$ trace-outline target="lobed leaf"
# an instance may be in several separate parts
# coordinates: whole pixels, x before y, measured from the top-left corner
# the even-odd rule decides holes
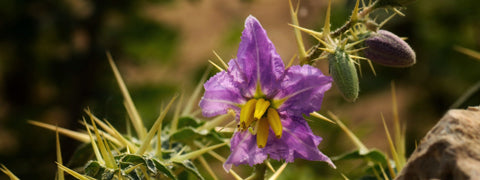
[[[180,166],[184,168],[189,172],[195,175],[198,179],[203,180],[204,180],[204,178],[199,172],[195,165],[189,160],[186,160],[182,162],[174,162],[175,164]]]

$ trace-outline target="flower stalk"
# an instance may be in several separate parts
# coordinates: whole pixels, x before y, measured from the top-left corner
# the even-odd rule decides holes
[[[255,165],[255,169],[252,175],[245,179],[248,180],[264,180],[265,174],[267,167],[265,163],[261,163],[263,164],[259,164]]]

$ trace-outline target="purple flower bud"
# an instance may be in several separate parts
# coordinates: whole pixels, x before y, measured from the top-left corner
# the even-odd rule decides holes
[[[364,42],[365,47],[368,47],[364,51],[364,56],[372,61],[381,65],[393,67],[408,67],[414,65],[416,62],[416,57],[415,53],[411,47],[403,40],[394,34],[388,31],[384,30],[378,30],[377,32],[373,32]]]

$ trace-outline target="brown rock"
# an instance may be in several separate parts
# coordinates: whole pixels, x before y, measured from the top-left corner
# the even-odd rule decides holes
[[[440,179],[444,180],[455,179],[461,180],[466,179],[480,179],[480,108],[470,108],[467,110],[450,110],[427,134],[422,140],[420,144],[412,154],[407,163],[396,179],[399,180],[413,180],[436,179]]]

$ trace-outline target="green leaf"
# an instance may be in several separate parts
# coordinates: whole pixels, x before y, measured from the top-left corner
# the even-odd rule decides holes
[[[114,175],[119,171],[110,169],[105,169],[105,170],[102,175],[101,179],[104,180],[110,180],[114,178]]]
[[[139,164],[145,164],[145,160],[140,156],[131,154],[125,154],[123,155],[117,156],[116,159],[118,159],[120,165],[121,171],[122,169],[122,174],[130,179],[135,180],[141,180],[142,178],[142,174],[144,174],[136,169],[138,168],[136,168],[133,170],[129,169]],[[127,173],[128,170],[130,170],[131,171]],[[146,176],[149,174],[145,175]]]
[[[364,170],[365,174],[370,174],[365,176],[361,179],[367,179],[371,178],[371,175],[376,174],[376,175],[380,174],[381,176],[382,170],[383,170],[390,179],[392,176],[388,170],[388,166],[392,165],[391,160],[387,159],[386,155],[380,151],[373,149],[374,150],[370,150],[363,154],[358,150],[351,152],[335,157],[331,159],[335,161],[341,160],[345,160],[362,159],[369,164],[366,166]]]
[[[153,158],[142,157],[142,156],[130,154],[126,154],[121,156],[120,161],[122,169],[123,170],[125,170],[129,168],[133,165],[142,164],[146,167],[149,173],[156,175],[161,172],[162,173],[167,177],[171,178],[172,179],[176,179],[176,178],[169,168],[166,166],[161,162]],[[134,176],[131,178],[135,179],[140,176],[134,171],[133,171],[128,175],[129,177]]]
[[[105,169],[105,168],[100,165],[97,161],[90,161],[87,165],[85,169],[86,176],[87,175],[96,178],[100,177],[99,175],[103,173]]]
[[[154,169],[156,169],[156,172],[161,172],[167,176],[168,177],[172,179],[177,179],[169,168],[159,161],[155,159],[152,158],[152,159],[147,160],[147,166],[150,170],[150,166],[153,166]]]
[[[85,143],[76,148],[76,149],[69,161],[68,164],[69,167],[84,167],[88,162],[88,160],[92,159],[94,156],[93,150],[91,144],[92,143]]]
[[[203,123],[202,121],[202,123],[192,117],[186,116],[184,117],[180,117],[178,123],[177,129],[178,127],[178,129],[186,127],[192,127],[196,128],[202,125]]]
[[[147,159],[146,161],[146,165],[147,169],[151,172],[154,172],[154,174],[157,170],[155,163],[150,159]]]
[[[189,160],[186,160],[181,163],[177,162],[173,162],[176,164],[183,167],[184,168],[189,172],[194,174],[198,179],[204,180],[204,177],[200,174],[198,170],[193,163]]]
[[[139,164],[146,164],[144,159],[140,156],[131,154],[125,154],[123,155],[117,156],[120,167],[122,170],[122,172],[127,173],[124,171],[126,171],[134,166],[138,165]],[[127,176],[130,176],[130,174],[133,176],[138,176],[137,173],[138,172],[133,171],[129,173],[128,172]]]
[[[96,179],[107,180],[113,179],[114,175],[119,171],[117,170],[109,169],[103,166],[96,161],[91,161],[86,165],[85,170],[85,174]]]
[[[186,127],[181,129],[180,129],[172,135],[170,140],[176,142],[180,142],[188,144],[199,137],[203,136],[203,135],[197,132],[194,128],[190,127]]]
[[[195,140],[199,141],[198,140],[202,137],[204,137],[213,142],[224,142],[224,140],[219,133],[218,133],[212,130],[210,131],[203,130],[205,131],[199,131],[193,127],[185,127],[180,129],[177,132],[173,133],[170,137],[170,142],[178,142],[186,144],[190,144]]]
[[[145,163],[145,161],[143,157],[137,155],[129,154],[125,154],[127,155],[122,155],[121,159],[120,157],[120,162],[125,163],[130,163],[134,165],[142,163],[146,164]]]
[[[142,176],[138,173],[135,171],[133,171],[129,173],[125,176],[127,176],[129,180],[142,180]]]
[[[387,166],[389,161],[383,153],[377,150],[373,149],[374,150],[369,150],[367,153],[363,154],[360,153],[359,150],[355,150],[355,151],[348,153],[335,157],[334,157],[331,159],[335,161],[342,160],[363,159],[366,161],[368,161],[370,160],[377,164],[381,164],[383,166]]]

